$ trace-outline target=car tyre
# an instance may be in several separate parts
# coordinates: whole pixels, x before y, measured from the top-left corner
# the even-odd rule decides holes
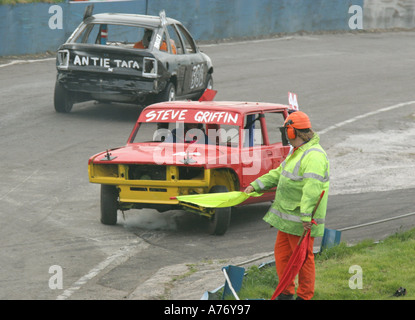
[[[55,83],[54,98],[54,106],[56,111],[60,113],[69,113],[72,109],[73,105],[73,101],[69,93],[62,85],[57,82]]]
[[[107,225],[115,225],[117,221],[118,197],[118,192],[115,186],[109,185],[101,185],[101,197],[100,201],[101,217],[101,223]]]
[[[231,207],[227,207],[223,208],[215,208],[215,212],[209,221],[208,230],[209,234],[216,235],[221,235],[225,234],[230,224],[231,214]],[[228,192],[227,186],[218,185],[211,188],[210,193],[215,193]]]
[[[158,101],[160,102],[171,101],[175,101],[176,97],[176,89],[174,83],[170,82],[169,81],[165,88],[158,96]]]

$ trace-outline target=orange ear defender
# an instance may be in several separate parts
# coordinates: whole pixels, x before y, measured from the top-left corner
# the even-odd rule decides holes
[[[288,116],[285,121],[284,126],[285,127],[288,139],[295,139],[297,135],[296,130],[297,129],[307,129],[311,128],[311,123],[308,116],[303,112],[299,111],[295,111]]]
[[[288,120],[285,124],[285,126],[287,138],[292,140],[296,138],[297,134],[295,129],[292,125],[292,120]]]

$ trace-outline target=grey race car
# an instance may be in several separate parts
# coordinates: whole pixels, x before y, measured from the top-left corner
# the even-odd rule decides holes
[[[179,21],[166,17],[163,10],[159,16],[128,14],[115,14],[109,13],[92,15],[93,5],[87,7],[83,20],[66,42],[60,46],[57,56],[57,76],[54,95],[54,106],[56,111],[64,113],[70,112],[74,103],[91,100],[128,103],[143,105],[155,102],[171,101],[177,98],[198,100],[206,88],[213,89],[213,66],[210,58],[200,51],[191,35]]]

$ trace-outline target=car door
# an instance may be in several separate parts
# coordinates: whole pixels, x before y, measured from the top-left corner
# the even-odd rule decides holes
[[[192,37],[188,31],[180,24],[175,24],[176,29],[181,39],[184,46],[184,53],[187,59],[186,61],[187,65],[186,70],[186,81],[184,84],[184,91],[189,94],[199,92],[205,88],[205,82],[208,70],[207,63],[198,49]]]
[[[185,84],[190,81],[189,76],[188,67],[189,69],[189,61],[184,49],[183,43],[176,29],[172,23],[166,26],[163,36],[162,44],[165,44],[165,49],[169,56],[168,61],[171,72],[177,77],[176,86],[177,95],[180,96],[186,95],[188,91]],[[163,47],[161,47],[162,52]]]
[[[161,29],[161,31],[158,46],[159,51],[163,53],[163,58],[165,61],[166,68],[171,75],[172,76],[176,77],[176,93],[179,97],[183,95],[183,84],[187,81],[186,77],[187,71],[187,59],[184,53],[183,49],[183,45],[174,28],[175,27],[171,25],[167,25],[166,27]]]

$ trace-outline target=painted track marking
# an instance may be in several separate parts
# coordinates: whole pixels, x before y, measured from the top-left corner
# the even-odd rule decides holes
[[[415,104],[415,101],[408,101],[410,102],[405,102],[397,104],[387,107],[379,109],[375,111],[369,112],[349,119],[328,127],[318,132],[319,135],[324,134],[330,131],[341,127],[345,125],[356,121],[373,115],[392,110],[413,104]]]

